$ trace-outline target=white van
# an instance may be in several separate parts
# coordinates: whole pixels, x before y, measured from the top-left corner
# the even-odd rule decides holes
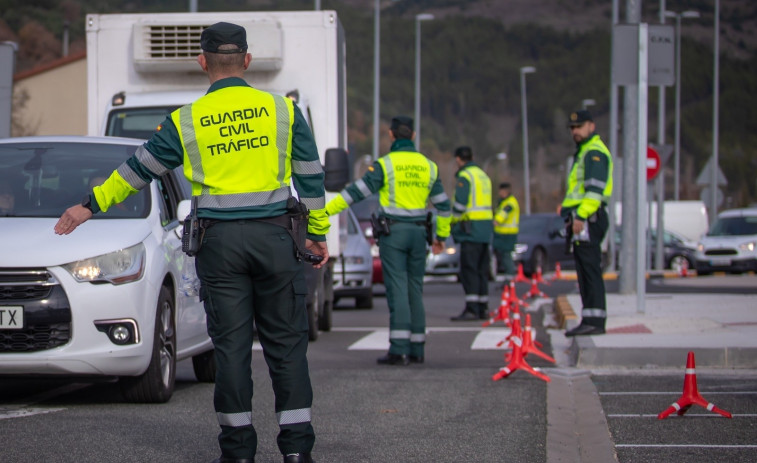
[[[709,231],[699,242],[696,255],[696,267],[698,275],[706,275],[716,271],[739,273],[747,271],[757,271],[757,208],[745,208],[725,211],[719,214],[717,219]]]

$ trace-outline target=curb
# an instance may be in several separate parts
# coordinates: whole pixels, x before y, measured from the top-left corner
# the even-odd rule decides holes
[[[571,305],[568,300],[566,295],[558,295],[554,301],[554,314],[555,320],[559,329],[565,329],[568,320],[574,320],[578,318]]]

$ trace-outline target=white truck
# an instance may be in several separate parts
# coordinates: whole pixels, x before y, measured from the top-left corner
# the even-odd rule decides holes
[[[141,138],[147,139],[171,111],[200,97],[209,87],[208,77],[200,68],[196,59],[200,52],[200,35],[204,28],[222,20],[245,26],[252,62],[245,77],[253,87],[290,97],[296,101],[310,126],[326,170],[327,191],[338,192],[348,180],[347,158],[346,76],[344,32],[335,11],[294,11],[290,12],[232,12],[88,15],[86,19],[88,107],[88,134]],[[317,271],[306,264],[309,291],[308,302],[311,341],[317,339],[318,331],[330,331],[333,305],[333,263]],[[337,255],[339,248],[339,221],[333,217],[327,243],[332,255]]]

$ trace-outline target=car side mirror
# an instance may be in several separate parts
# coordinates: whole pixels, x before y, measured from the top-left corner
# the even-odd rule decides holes
[[[339,192],[346,186],[350,179],[349,166],[349,162],[346,150],[339,148],[331,148],[326,150],[324,158],[325,158],[324,164],[325,180],[324,182],[326,191],[335,192]]]

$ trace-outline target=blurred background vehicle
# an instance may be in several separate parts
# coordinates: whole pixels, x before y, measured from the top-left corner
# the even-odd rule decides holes
[[[684,265],[689,269],[693,270],[695,268],[697,243],[689,240],[677,233],[666,229],[663,236],[663,265],[665,269],[670,269],[680,273]],[[653,228],[650,232],[650,237],[648,241],[648,247],[650,250],[647,254],[647,261],[646,268],[653,268],[656,258],[656,245],[657,233]],[[621,268],[620,258],[621,236],[621,232],[619,228],[615,230],[616,256],[616,270]]]
[[[366,238],[352,209],[349,208],[339,214],[340,228],[340,247],[339,254],[332,256],[335,261],[333,278],[334,284],[334,305],[340,299],[346,297],[355,297],[355,308],[373,308],[373,300],[372,282],[373,278],[373,259],[371,253],[371,245]]]
[[[443,251],[439,255],[434,255],[429,248],[426,259],[425,278],[426,281],[435,280],[442,280],[459,281],[460,263],[459,265],[460,253],[460,244],[455,242],[451,236],[445,240],[445,246]],[[490,255],[489,278],[492,281],[496,279],[496,259],[490,244]]]
[[[721,271],[733,273],[739,273],[747,271],[757,271],[757,208],[743,208],[721,212],[709,231],[699,242],[696,254],[696,266],[697,274],[702,275],[710,274],[715,271]]]
[[[374,194],[357,203],[353,203],[350,208],[354,213],[359,223],[360,228],[370,244],[372,260],[373,274],[372,283],[377,284],[383,284],[383,276],[379,253],[378,245],[372,234],[371,218],[371,214],[378,213],[379,203],[378,195]]]
[[[566,252],[566,246],[564,234],[564,221],[557,213],[535,213],[528,215],[523,215],[520,219],[518,238],[513,255],[513,259],[517,269],[518,264],[523,264],[523,270],[526,275],[533,275],[539,268],[545,273],[554,270],[555,265],[558,261],[563,269],[574,269],[575,265],[572,254]]]

